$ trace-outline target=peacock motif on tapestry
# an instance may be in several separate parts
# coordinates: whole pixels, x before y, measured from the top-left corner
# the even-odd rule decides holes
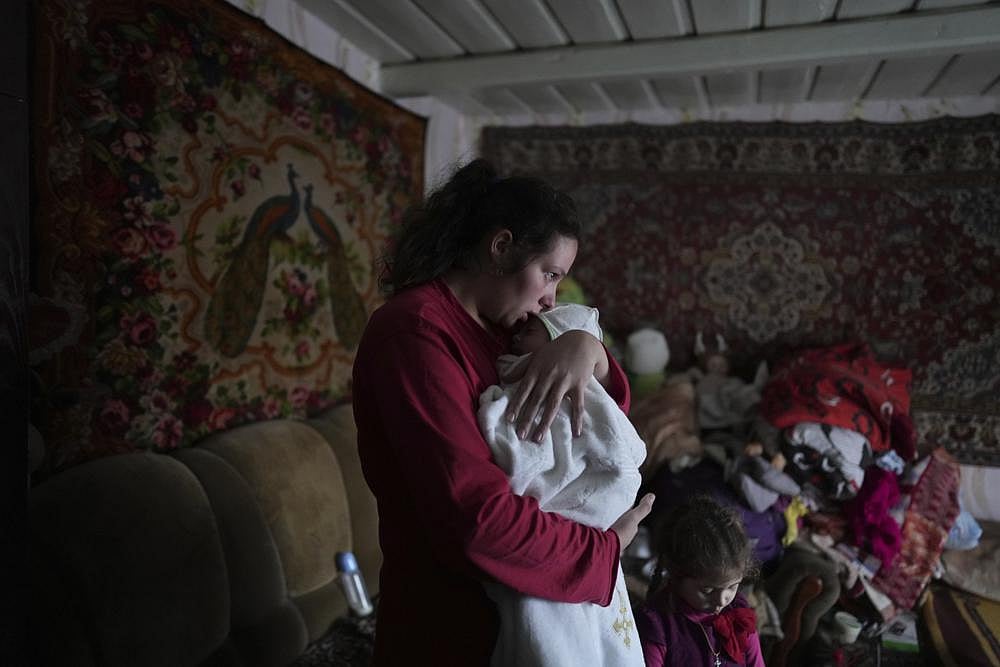
[[[353,349],[358,343],[367,320],[367,312],[362,299],[354,287],[348,267],[348,260],[344,245],[336,227],[322,209],[314,205],[312,200],[313,184],[308,184],[304,186],[305,193],[305,209],[310,224],[315,233],[324,241],[327,247],[327,274],[331,309],[338,337],[346,348]]]
[[[241,241],[232,254],[231,261],[216,284],[204,317],[204,333],[208,342],[224,356],[232,358],[241,354],[246,348],[257,321],[264,295],[267,281],[271,244],[276,237],[284,235],[297,219],[301,209],[300,196],[295,182],[299,175],[289,163],[287,172],[290,194],[270,197],[255,209]]]

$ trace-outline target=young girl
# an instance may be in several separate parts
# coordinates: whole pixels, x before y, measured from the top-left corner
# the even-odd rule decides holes
[[[733,511],[707,496],[696,496],[682,503],[670,513],[657,534],[658,569],[646,603],[635,616],[647,667],[658,667],[671,665],[719,667],[733,665],[764,667],[754,613],[738,590],[740,583],[755,572],[751,546],[739,516]]]

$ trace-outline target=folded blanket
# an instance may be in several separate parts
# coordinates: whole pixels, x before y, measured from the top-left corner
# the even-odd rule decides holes
[[[769,422],[780,428],[792,427],[802,422],[819,423],[859,432],[868,441],[873,451],[878,452],[894,449],[906,460],[912,460],[915,454],[915,436],[909,414],[909,386],[912,376],[910,370],[885,366],[873,359],[867,346],[862,344],[849,344],[805,351],[778,365],[763,392],[760,411]]]

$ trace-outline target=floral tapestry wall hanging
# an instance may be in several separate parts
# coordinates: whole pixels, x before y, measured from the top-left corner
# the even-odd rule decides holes
[[[51,1],[37,8],[35,119],[35,205],[31,361],[39,380],[34,419],[45,437],[51,470],[110,453],[145,448],[167,450],[191,443],[212,432],[250,421],[313,414],[348,396],[352,355],[368,315],[380,301],[375,268],[393,226],[422,190],[424,120],[373,94],[224,2]]]

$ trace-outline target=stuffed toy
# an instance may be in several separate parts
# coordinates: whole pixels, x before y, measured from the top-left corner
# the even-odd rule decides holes
[[[697,332],[695,348],[695,355],[700,364],[687,372],[695,383],[698,402],[698,415],[701,429],[720,429],[746,425],[753,420],[761,397],[761,391],[768,378],[766,361],[760,363],[753,383],[747,383],[731,374],[727,343],[721,335],[716,334],[716,347],[713,351],[706,348],[702,332]]]
[[[660,331],[644,326],[627,337],[624,363],[629,379],[633,400],[640,400],[658,389],[663,384],[665,377],[665,370],[670,357],[669,348],[665,337]]]
[[[644,481],[648,481],[662,464],[667,463],[676,472],[701,460],[702,451],[696,419],[694,386],[686,375],[678,375],[668,378],[665,372],[670,357],[669,348],[665,336],[658,330],[648,327],[642,327],[633,332],[626,340],[625,363],[633,398],[633,405],[629,417],[647,446],[647,457],[639,469]]]
[[[659,389],[633,404],[629,417],[647,447],[647,457],[639,469],[644,483],[651,479],[663,464],[668,464],[674,473],[700,462],[703,452],[702,444],[698,434],[695,405],[695,390],[690,380],[683,376],[678,375],[666,379]]]

